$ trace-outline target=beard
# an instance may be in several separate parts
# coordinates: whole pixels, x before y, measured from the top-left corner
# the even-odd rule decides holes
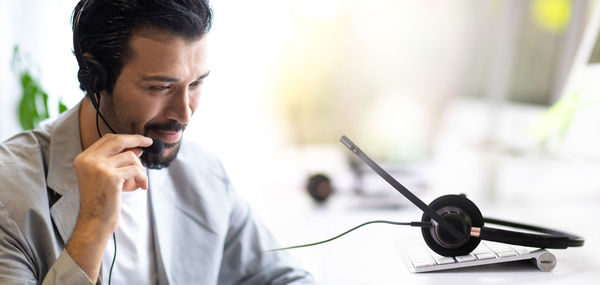
[[[160,154],[156,155],[151,154],[148,152],[144,151],[140,157],[142,164],[146,167],[150,169],[161,169],[169,166],[171,162],[175,159],[179,151],[181,144],[181,138],[178,142],[172,143],[165,143],[163,150]],[[182,131],[186,129],[186,124],[182,124],[174,120],[170,120],[165,123],[151,124],[145,126],[144,129],[143,136],[148,136],[149,131]]]
[[[141,134],[147,137],[150,131],[184,131],[188,124],[182,124],[175,120],[169,120],[165,122],[159,123],[148,124],[143,127],[143,130],[136,130],[136,127],[131,124],[128,128],[118,122],[127,122],[129,119],[121,110],[117,110],[113,95],[104,96],[102,108],[102,114],[107,115],[110,122],[112,118],[111,126],[116,126],[116,133],[133,134]],[[142,165],[150,169],[161,169],[169,166],[170,163],[176,158],[180,148],[181,143],[181,139],[177,142],[164,144],[163,150],[160,154],[154,155],[144,151],[140,157]]]
[[[164,149],[172,149],[172,152],[168,156],[164,154],[164,150],[161,154],[155,155],[151,154],[145,150],[140,157],[142,164],[146,167],[150,169],[161,169],[169,166],[170,164],[176,157],[180,148],[180,142],[176,142],[178,143],[164,144]]]

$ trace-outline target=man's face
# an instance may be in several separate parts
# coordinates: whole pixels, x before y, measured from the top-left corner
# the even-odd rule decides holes
[[[116,81],[112,94],[102,94],[101,111],[117,133],[140,134],[161,140],[164,144],[164,151],[157,157],[144,152],[141,158],[144,165],[150,168],[157,168],[166,167],[177,155],[181,142],[183,132],[198,105],[203,80],[208,74],[208,68],[206,58],[206,41],[205,36],[199,40],[191,41],[154,28],[145,28],[135,31],[129,43],[129,57]]]

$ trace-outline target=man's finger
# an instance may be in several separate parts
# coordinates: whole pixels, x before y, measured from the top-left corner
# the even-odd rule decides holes
[[[142,165],[138,155],[133,151],[129,150],[131,151],[125,151],[114,156],[110,158],[106,161],[106,165],[115,168],[119,168],[127,166],[136,165],[143,169],[143,165]]]
[[[144,150],[142,148],[138,147],[134,148],[132,148],[124,149],[123,152],[131,151],[132,152],[138,157],[140,157],[142,154]]]
[[[141,135],[123,134],[107,134],[90,147],[90,151],[101,151],[105,154],[110,156],[121,152],[126,149],[132,148],[145,147],[152,145],[153,142],[152,139]]]
[[[124,179],[123,182],[123,186],[122,191],[132,191],[138,188],[147,189],[148,187],[148,178],[145,171],[141,169],[137,166],[127,166],[118,169]]]

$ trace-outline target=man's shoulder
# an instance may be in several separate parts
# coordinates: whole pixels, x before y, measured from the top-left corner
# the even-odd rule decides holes
[[[19,165],[23,165],[41,162],[36,158],[41,158],[49,143],[49,137],[46,131],[34,130],[32,131],[24,131],[13,136],[0,144],[0,168],[5,167],[14,167]],[[5,174],[4,171],[0,171],[0,175]]]
[[[22,174],[31,176],[33,170],[43,173],[47,168],[48,159],[53,133],[59,121],[64,120],[67,114],[62,114],[61,116],[43,121],[33,130],[27,130],[16,134],[0,144],[0,177],[6,177],[12,175],[18,169],[27,169],[29,172]]]
[[[19,211],[38,205],[43,199],[46,189],[45,172],[47,168],[45,161],[45,152],[49,138],[37,130],[22,132],[12,137],[0,145],[0,180],[2,184],[0,188],[0,202],[2,206],[8,208],[10,213],[19,217],[23,214]]]
[[[50,135],[54,126],[54,120],[45,120],[38,127],[33,130],[26,130],[16,134],[6,140],[0,144],[0,161],[8,161],[21,158],[18,156],[29,155],[33,152],[40,152],[40,147],[44,147],[48,145],[50,140]]]

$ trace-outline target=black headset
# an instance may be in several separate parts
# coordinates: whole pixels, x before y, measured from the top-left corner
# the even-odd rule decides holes
[[[79,66],[79,70],[77,75],[80,83],[80,87],[86,91],[86,96],[88,97],[96,111],[96,126],[99,137],[101,135],[98,122],[98,117],[102,120],[112,133],[117,133],[109,124],[100,111],[100,102],[101,100],[100,91],[107,89],[107,71],[101,62],[93,58],[86,58],[81,47],[80,32],[79,26],[81,15],[92,0],[83,0],[77,5],[81,7],[74,12],[73,19],[73,42],[74,52]],[[162,153],[164,147],[163,142],[157,139],[153,139],[153,145],[141,148],[145,151],[153,155],[158,155]]]
[[[116,133],[100,112],[100,91],[105,90],[107,86],[107,72],[102,63],[94,58],[86,58],[81,46],[79,22],[82,14],[91,0],[84,0],[77,5],[81,7],[75,11],[73,18],[73,41],[74,53],[78,63],[79,67],[77,76],[80,83],[80,87],[86,91],[86,96],[88,97],[96,111],[96,125],[99,136],[101,136],[101,134],[98,123],[98,118],[99,116],[112,133]]]
[[[371,159],[345,135],[339,140],[360,159],[410,201],[424,212],[421,219],[421,223],[411,223],[411,225],[421,227],[423,237],[427,245],[438,254],[445,256],[456,256],[465,255],[471,252],[477,247],[481,240],[485,240],[531,247],[563,249],[569,247],[576,247],[583,246],[585,240],[581,237],[560,231],[529,225],[483,217],[477,206],[464,195],[447,195],[439,197],[427,205],[396,180]],[[484,223],[489,223],[538,233],[529,233],[521,231],[513,231],[484,226]]]
[[[99,101],[100,91],[106,89],[107,81],[107,73],[102,63],[95,59],[85,57],[81,45],[79,33],[79,28],[80,18],[83,12],[90,1],[90,0],[80,3],[81,7],[75,11],[73,18],[73,39],[74,53],[79,65],[78,78],[81,88],[85,90],[87,95],[95,108],[99,110]]]

